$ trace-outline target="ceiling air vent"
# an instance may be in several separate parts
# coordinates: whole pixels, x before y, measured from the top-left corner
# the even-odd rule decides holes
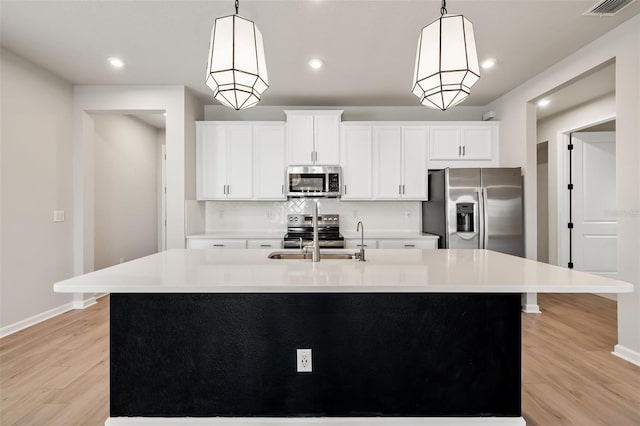
[[[637,0],[602,0],[588,10],[582,15],[597,16],[611,16],[615,15],[623,9],[629,5],[635,2]]]

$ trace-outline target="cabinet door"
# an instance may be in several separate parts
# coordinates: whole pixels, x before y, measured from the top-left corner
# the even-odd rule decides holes
[[[343,134],[341,151],[343,178],[343,188],[342,199],[346,200],[353,199],[373,199],[373,180],[372,166],[373,162],[372,139],[372,126],[363,125],[361,126],[343,126]]]
[[[402,151],[403,188],[402,193],[402,198],[406,199],[427,200],[427,178],[428,174],[427,153],[427,129],[424,127],[404,127],[402,133],[403,138]]]
[[[461,132],[462,159],[475,160],[490,160],[492,157],[492,153],[493,127],[481,126],[483,127],[462,127]]]
[[[401,128],[394,126],[382,126],[374,129],[375,141],[375,162],[374,173],[376,180],[374,197],[380,199],[397,199],[401,198],[401,165],[402,161],[401,148]]]
[[[285,129],[283,124],[276,126],[253,126],[254,138],[255,165],[254,188],[254,198],[268,200],[286,200],[284,188],[285,182]]]
[[[333,114],[331,115],[316,115],[315,118],[314,134],[315,138],[315,163],[325,165],[334,165],[339,164],[340,120],[340,116]]]
[[[314,115],[287,115],[288,143],[288,164],[313,164],[313,159],[312,157],[314,149]]]
[[[234,126],[228,127],[227,160],[227,199],[251,199],[253,186],[253,155],[252,126],[246,125]]]
[[[227,152],[226,149],[227,139],[226,126],[220,125],[199,125],[197,131],[197,197],[199,200],[220,199],[226,199],[227,170],[226,165]]]
[[[429,152],[429,158],[433,160],[456,160],[461,159],[462,150],[461,147],[461,138],[460,129],[457,127],[431,127],[429,134],[429,143],[430,147]]]

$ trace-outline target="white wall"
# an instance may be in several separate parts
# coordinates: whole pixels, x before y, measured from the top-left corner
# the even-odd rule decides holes
[[[204,109],[204,120],[211,121],[239,121],[243,120],[262,121],[286,121],[284,110],[298,110],[302,109],[313,110],[343,110],[342,121],[478,121],[482,120],[482,115],[487,109],[483,107],[472,107],[460,106],[444,111],[427,108],[423,106],[407,107],[349,107],[277,106],[263,106],[259,105],[245,110],[237,111],[221,105],[207,105]]]
[[[549,262],[556,265],[566,266],[566,262],[562,261],[559,250],[568,250],[564,243],[561,247],[559,233],[566,231],[566,227],[559,227],[559,223],[566,221],[560,218],[562,203],[567,204],[565,178],[563,173],[558,174],[559,170],[565,171],[568,160],[563,134],[587,127],[594,123],[599,123],[610,120],[615,117],[616,111],[615,94],[612,93],[548,118],[537,123],[537,142],[548,141],[549,170],[548,181],[548,199],[549,255]]]
[[[619,279],[636,284],[635,293],[618,295],[618,344],[615,349],[616,354],[640,364],[640,264],[638,260],[640,252],[640,190],[640,147],[640,75],[640,14],[626,22],[490,104],[488,108],[496,111],[496,119],[501,120],[500,154],[502,166],[522,166],[525,174],[525,203],[528,214],[525,219],[526,257],[535,258],[537,249],[536,242],[536,125],[535,108],[532,102],[565,83],[614,58],[616,62],[616,120],[617,152],[616,169],[618,221],[618,263]]]
[[[158,228],[158,186],[157,175],[158,171],[157,152],[158,147],[157,132],[155,128],[132,117],[121,114],[93,114],[95,134],[94,145],[94,197],[95,201],[94,236],[94,268],[99,269],[120,263],[120,260],[128,261],[157,252]]]
[[[309,199],[294,199],[286,201],[264,202],[257,201],[253,202],[236,201],[206,202],[205,217],[205,232],[213,232],[238,229],[282,232],[283,237],[287,226],[286,220],[287,214],[310,214],[313,208]],[[420,201],[379,201],[375,202],[359,201],[342,201],[334,199],[322,199],[319,203],[319,213],[340,214],[340,230],[355,231],[358,220],[363,222],[369,231],[408,231],[421,232]]]
[[[549,223],[548,219],[549,215],[548,184],[548,143],[544,142],[537,145],[537,237],[538,241],[537,254],[537,260],[542,262],[549,263]]]
[[[72,295],[53,293],[53,282],[72,276],[72,225],[73,221],[72,196],[72,108],[73,94],[71,84],[4,49],[0,49],[1,99],[1,160],[0,303],[0,337],[55,314],[71,308]],[[65,221],[53,223],[52,210],[65,210]]]

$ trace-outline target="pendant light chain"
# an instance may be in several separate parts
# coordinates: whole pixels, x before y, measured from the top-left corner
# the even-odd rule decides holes
[[[239,0],[235,0],[235,10],[236,10],[235,14],[237,15],[239,10]]]
[[[442,0],[442,6],[440,10],[441,14],[441,16],[443,16],[447,13],[446,4],[446,0]]]

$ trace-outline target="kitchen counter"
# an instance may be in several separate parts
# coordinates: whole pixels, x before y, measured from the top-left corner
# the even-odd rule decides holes
[[[312,424],[342,426],[389,425],[525,425],[521,410],[521,294],[525,292],[632,292],[633,285],[486,250],[368,250],[366,263],[353,260],[278,260],[266,258],[272,250],[178,250],[164,252],[55,283],[55,292],[110,292],[110,416],[105,425],[282,425]],[[298,348],[311,350],[310,372],[299,372]]]
[[[185,236],[188,239],[247,239],[277,239],[282,240],[287,231],[286,228],[282,230],[255,230],[233,231],[219,231],[204,233],[193,234]]]
[[[365,228],[364,239],[404,239],[408,240],[417,239],[438,239],[439,236],[432,234],[424,233],[416,231],[374,231],[376,230],[369,231]],[[347,231],[341,230],[341,234],[347,239],[355,239],[360,238],[360,233],[355,231]]]
[[[366,250],[366,262],[351,260],[323,260],[315,264],[309,260],[276,260],[266,258],[272,250],[185,250],[177,249],[163,252],[59,282],[54,285],[55,292],[138,293],[264,293],[338,292],[342,293],[399,292],[435,293],[439,292],[490,293],[562,292],[579,293],[616,293],[634,291],[631,284],[487,250]],[[341,250],[348,253],[355,250]]]

